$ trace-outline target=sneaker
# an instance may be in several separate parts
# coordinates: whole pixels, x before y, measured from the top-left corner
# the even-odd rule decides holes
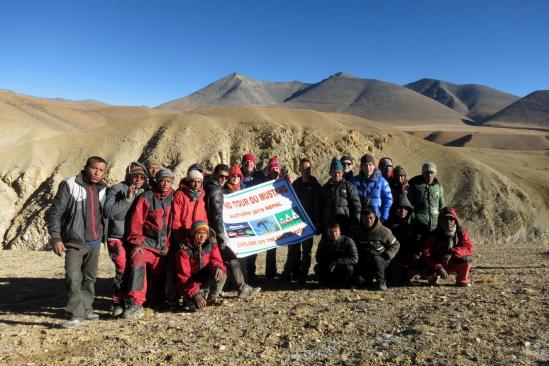
[[[471,287],[472,285],[472,283],[470,282],[460,282],[456,283],[456,286],[463,287]]]
[[[207,300],[209,301],[207,302],[209,306],[221,306],[225,304],[225,300],[219,296],[216,296]]]
[[[99,315],[93,311],[92,311],[88,313],[87,313],[84,318],[87,321],[95,321],[99,319]]]
[[[238,297],[241,299],[248,299],[253,297],[259,293],[260,291],[261,293],[261,288],[259,287],[253,287],[249,285],[246,284],[239,292]]]
[[[111,316],[114,318],[121,316],[123,314],[124,310],[123,306],[119,303],[114,303],[112,306],[111,312]]]
[[[69,329],[77,327],[81,325],[83,321],[81,318],[71,318],[71,319],[61,324],[61,327],[65,329]]]
[[[144,316],[144,310],[142,306],[135,305],[131,305],[123,311],[123,317],[126,319],[140,317]]]

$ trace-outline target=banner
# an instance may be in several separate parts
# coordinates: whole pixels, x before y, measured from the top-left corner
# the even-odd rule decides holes
[[[297,243],[310,238],[315,234],[315,228],[302,206],[291,185],[286,179],[281,179],[267,182],[245,189],[224,196],[224,205],[223,216],[226,235],[229,239],[228,244],[239,258],[244,257],[277,247]]]

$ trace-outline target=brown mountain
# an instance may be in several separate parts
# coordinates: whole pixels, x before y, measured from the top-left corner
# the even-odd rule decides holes
[[[531,127],[538,128],[549,128],[549,90],[538,90],[520,99],[492,116],[488,119],[487,124],[493,126]]]
[[[435,100],[467,116],[473,120],[478,122],[482,122],[490,116],[521,98],[514,95],[497,90],[486,86],[474,84],[455,84],[439,80],[424,78],[404,86]]]
[[[338,73],[315,84],[307,84],[299,82],[277,83],[267,83],[244,77],[238,74],[232,74],[186,97],[163,104],[157,108],[183,111],[198,108],[225,106],[271,106],[276,105],[284,107],[343,113],[355,115],[381,122],[389,122],[394,125],[421,124],[461,124],[466,117],[445,106],[402,86],[377,80],[361,79],[348,74]]]

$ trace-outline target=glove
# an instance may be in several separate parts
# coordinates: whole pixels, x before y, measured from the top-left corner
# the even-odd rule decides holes
[[[444,279],[448,278],[448,274],[445,269],[441,267],[437,272],[437,273],[440,277]]]

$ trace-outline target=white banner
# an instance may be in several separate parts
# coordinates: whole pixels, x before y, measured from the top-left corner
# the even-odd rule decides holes
[[[315,228],[296,195],[290,183],[285,179],[267,182],[245,189],[224,196],[224,208],[223,215],[225,232],[229,240],[228,244],[238,257],[244,257],[264,251],[279,246],[294,244],[311,238],[315,232]]]

